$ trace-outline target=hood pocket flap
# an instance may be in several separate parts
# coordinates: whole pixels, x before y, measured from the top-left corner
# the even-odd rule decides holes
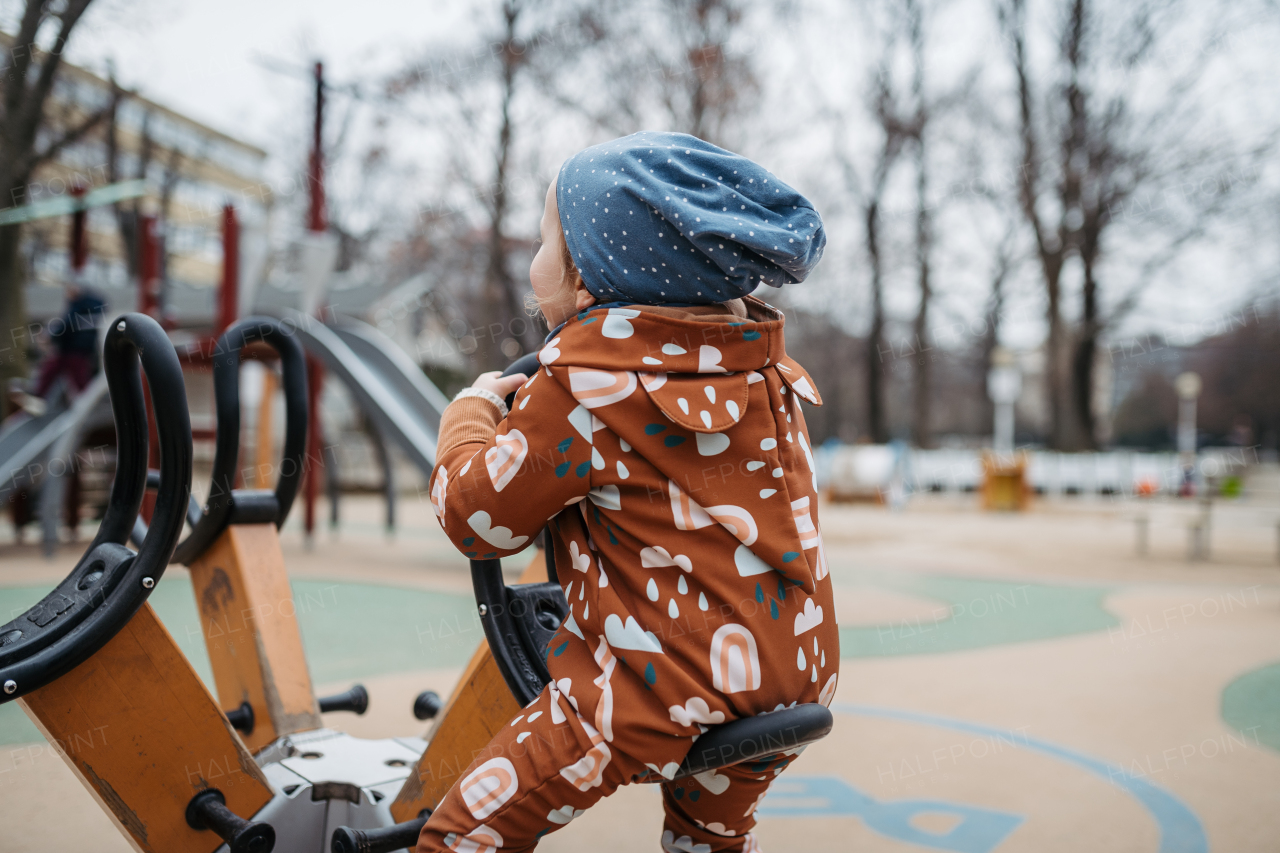
[[[775,365],[778,374],[782,380],[790,389],[807,402],[819,407],[823,405],[822,399],[809,375],[801,365],[785,355]]]
[[[640,373],[639,377],[642,385],[655,405],[674,423],[696,433],[721,433],[736,425],[745,415],[748,398],[748,382],[746,373],[715,375],[699,375],[655,373]]]

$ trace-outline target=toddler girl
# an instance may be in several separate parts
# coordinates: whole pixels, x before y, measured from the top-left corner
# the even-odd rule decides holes
[[[548,191],[530,282],[553,332],[538,355],[541,366],[532,376],[484,374],[445,410],[430,491],[435,513],[449,537],[469,558],[498,558],[522,550],[550,522],[558,576],[571,610],[546,651],[553,682],[498,735],[448,794],[422,830],[417,851],[527,851],[623,784],[661,779],[665,811],[664,852],[757,851],[753,812],[771,783],[798,751],[671,781],[692,742],[710,726],[800,703],[832,701],[839,663],[838,632],[818,522],[815,467],[799,401],[822,404],[805,370],[785,354],[782,313],[748,294],[759,285],[802,281],[820,258],[826,240],[819,215],[804,197],[753,162],[688,135],[647,131],[587,149],[566,161]],[[516,390],[511,412],[502,401]]]

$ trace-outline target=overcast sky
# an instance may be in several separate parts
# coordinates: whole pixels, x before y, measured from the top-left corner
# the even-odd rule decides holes
[[[467,4],[405,0],[361,0],[357,3],[328,0],[97,0],[74,36],[69,56],[74,61],[102,71],[107,60],[114,61],[120,80],[151,98],[270,150],[280,125],[279,111],[295,109],[304,117],[310,108],[310,94],[303,83],[264,68],[259,59],[301,64],[309,57],[324,57],[331,79],[339,81],[389,66],[429,40],[468,24]]]
[[[271,175],[287,174],[300,167],[312,95],[303,75],[311,57],[324,57],[331,82],[370,77],[397,66],[431,41],[463,41],[475,32],[475,3],[435,0],[363,0],[359,3],[313,0],[96,0],[73,39],[68,58],[101,72],[111,60],[122,83],[155,100],[265,149],[272,155]],[[1197,338],[1206,318],[1220,318],[1251,293],[1274,291],[1274,210],[1268,209],[1189,262],[1205,272],[1171,276],[1160,298],[1135,315],[1130,333],[1159,328]],[[831,26],[823,7],[849,8],[832,0],[808,0],[806,17],[812,31],[792,41],[806,46],[790,60],[788,84],[829,83],[838,94],[859,85],[855,31]],[[1224,87],[1222,101],[1235,104],[1243,121],[1257,125],[1257,116],[1274,115],[1277,61],[1272,38],[1256,35],[1275,32],[1274,27],[1240,26],[1235,37],[1218,47],[1238,56],[1248,84]],[[936,36],[929,55],[940,80],[976,53],[998,56],[1001,46],[989,27],[989,7],[977,1],[947,5],[951,18]],[[833,192],[821,148],[792,145],[782,175],[805,187],[804,178],[813,179],[815,193]],[[852,268],[828,270],[833,281],[862,279],[857,268],[858,237],[848,222],[841,233],[833,233],[828,266],[853,264]],[[807,109],[804,91],[768,106],[787,128]],[[914,296],[908,286],[890,292],[891,309],[900,316],[909,315]],[[0,25],[12,32],[20,0],[0,0]],[[1034,300],[1026,305],[1025,341],[1029,345],[1040,333]],[[262,61],[295,66],[296,75],[266,69]],[[788,63],[774,60],[765,71],[772,78]],[[841,301],[862,310],[856,290]],[[403,146],[402,156],[414,155],[413,146]],[[777,42],[777,30],[765,35]],[[945,268],[939,282],[948,283]]]

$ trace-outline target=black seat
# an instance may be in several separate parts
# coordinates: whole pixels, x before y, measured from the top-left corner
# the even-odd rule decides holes
[[[556,579],[555,564],[548,529],[541,536],[550,581],[508,586],[503,579],[500,560],[471,560],[471,572],[480,618],[494,659],[514,697],[523,707],[533,702],[552,679],[545,663],[550,643],[568,613],[568,604]],[[828,734],[834,719],[823,705],[807,703],[714,726],[700,736],[673,779],[792,750],[816,741]],[[665,781],[658,776],[643,781]]]
[[[714,769],[759,760],[768,756],[784,753],[815,742],[826,736],[832,728],[833,718],[827,707],[816,703],[805,703],[712,727],[694,743],[674,778],[679,779]]]

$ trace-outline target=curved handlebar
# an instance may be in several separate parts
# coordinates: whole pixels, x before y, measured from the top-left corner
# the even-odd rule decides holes
[[[499,559],[470,559],[473,589],[482,625],[495,661],[513,695],[522,706],[535,700],[550,677],[545,661],[545,647],[569,611],[557,578],[554,557],[554,545],[545,533],[538,542],[544,549],[548,575],[547,582],[506,586]],[[503,376],[524,373],[531,376],[540,368],[535,352],[515,361],[503,371]],[[506,400],[509,409],[513,405],[515,391]]]
[[[141,607],[160,578],[181,533],[192,479],[192,440],[184,382],[176,353],[161,325],[148,316],[131,312],[114,320],[105,338],[103,362],[114,416],[118,447],[117,470],[108,507],[95,538],[72,572],[38,604],[0,629],[0,703],[18,698],[49,683],[89,658],[112,638]],[[139,362],[146,375],[157,426],[160,461],[160,480],[153,522],[136,555],[125,546],[145,493],[148,470],[148,422]]]
[[[297,340],[278,319],[265,317],[247,317],[230,326],[217,341],[213,361],[216,419],[216,444],[209,496],[202,510],[197,505],[188,513],[192,531],[177,545],[172,561],[189,565],[201,556],[232,522],[274,522],[278,529],[285,522],[299,487],[305,459],[307,427],[307,384],[304,354]],[[240,431],[240,399],[239,372],[242,348],[255,341],[262,341],[273,347],[280,357],[286,408],[285,437],[280,473],[274,493],[234,489],[239,457]],[[139,520],[135,537],[145,532],[145,526]]]

